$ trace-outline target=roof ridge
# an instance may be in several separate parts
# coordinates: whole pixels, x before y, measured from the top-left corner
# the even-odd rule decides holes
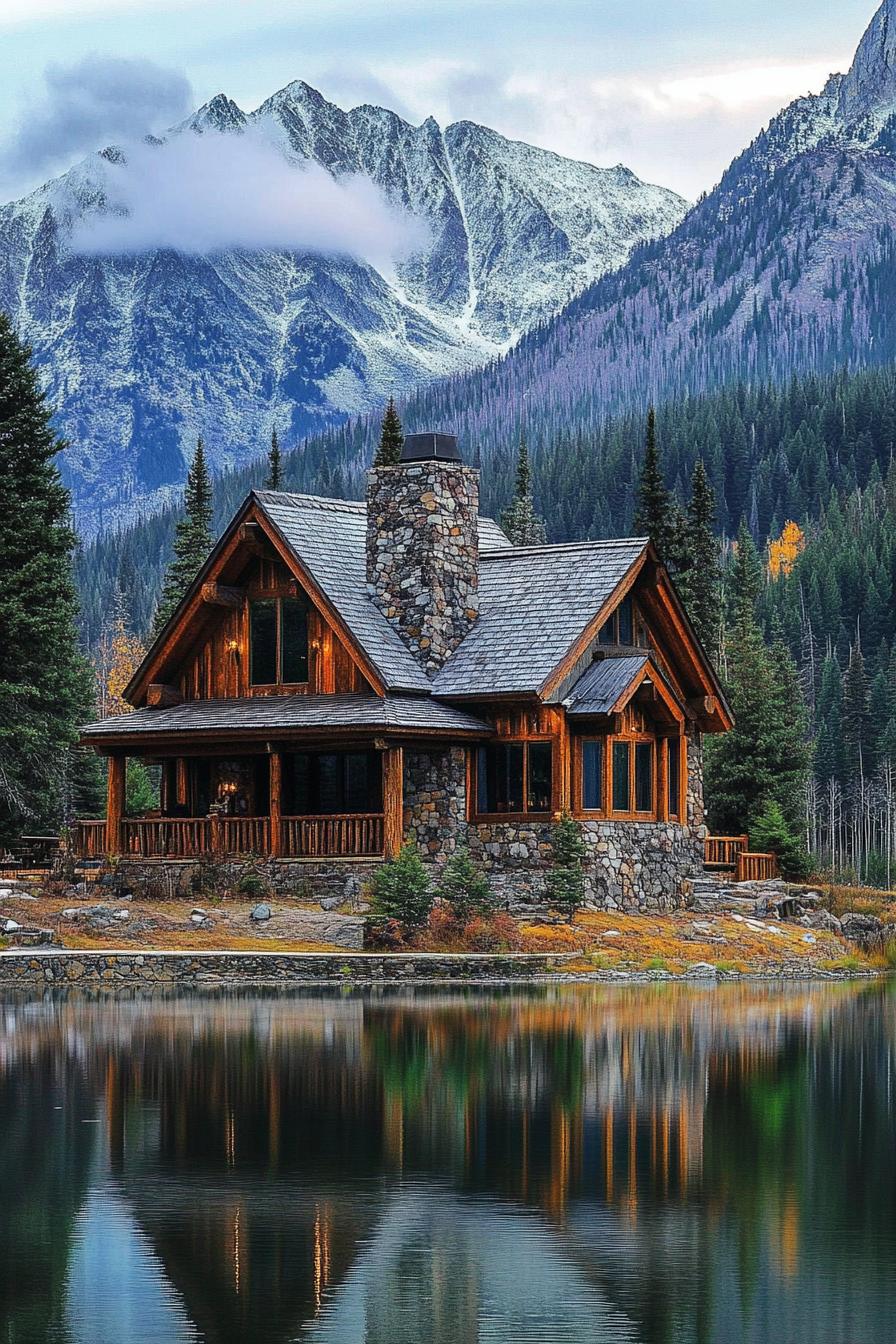
[[[317,507],[327,507],[338,510],[345,511],[366,512],[366,502],[357,500],[348,500],[335,497],[327,497],[297,492],[261,490],[252,493],[263,502],[272,501],[311,505]]]
[[[522,558],[540,554],[552,554],[560,552],[602,549],[623,544],[645,546],[649,541],[649,537],[620,537],[581,542],[552,543],[526,547],[510,547],[494,548],[481,554],[480,559],[512,558],[518,556]]]

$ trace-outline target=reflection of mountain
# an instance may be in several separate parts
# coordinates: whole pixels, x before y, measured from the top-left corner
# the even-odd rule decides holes
[[[624,1341],[638,1338],[631,1322],[610,1306],[596,1286],[565,1253],[547,1222],[495,1201],[462,1199],[447,1189],[427,1184],[412,1184],[394,1199],[347,1277],[308,1332],[308,1338],[321,1344],[346,1344],[347,1340],[378,1344],[417,1340],[433,1344],[476,1344],[487,1321],[488,1338],[520,1341]]]
[[[711,992],[676,990],[546,990],[519,994],[245,995],[98,1003],[70,999],[12,1010],[0,1035],[0,1140],[13,1159],[8,1218],[0,1221],[0,1339],[100,1344],[283,1343],[307,1336],[325,1344],[462,1344],[468,1341],[636,1341],[640,1344],[753,1344],[785,1337],[789,1344],[841,1344],[860,1320],[862,1344],[890,1344],[890,1277],[896,1257],[896,1123],[886,1085],[895,1028],[884,991],[733,988]]]

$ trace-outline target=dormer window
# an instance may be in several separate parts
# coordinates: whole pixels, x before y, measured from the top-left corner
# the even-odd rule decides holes
[[[309,680],[309,662],[307,606],[303,600],[288,597],[251,601],[249,605],[250,647],[250,686],[264,686],[304,684]]]

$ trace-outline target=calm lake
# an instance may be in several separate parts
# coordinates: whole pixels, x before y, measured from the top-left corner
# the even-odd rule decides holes
[[[896,1337],[896,1111],[893,1089],[896,996],[888,985],[824,987],[563,987],[501,992],[236,993],[104,998],[87,994],[0,1001],[0,1341],[4,1344],[178,1344],[182,1341],[345,1344],[453,1344],[572,1341],[719,1344],[890,1344]]]

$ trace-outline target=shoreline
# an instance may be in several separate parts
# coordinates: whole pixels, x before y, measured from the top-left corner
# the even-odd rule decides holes
[[[430,953],[234,951],[189,951],[114,949],[94,951],[28,948],[0,951],[0,991],[19,988],[42,989],[85,985],[109,988],[162,987],[175,988],[333,985],[432,984],[504,985],[513,984],[712,984],[754,982],[807,982],[830,983],[887,979],[893,972],[874,968],[827,969],[804,962],[736,970],[700,963],[679,974],[665,970],[583,970],[581,955],[570,953]]]

